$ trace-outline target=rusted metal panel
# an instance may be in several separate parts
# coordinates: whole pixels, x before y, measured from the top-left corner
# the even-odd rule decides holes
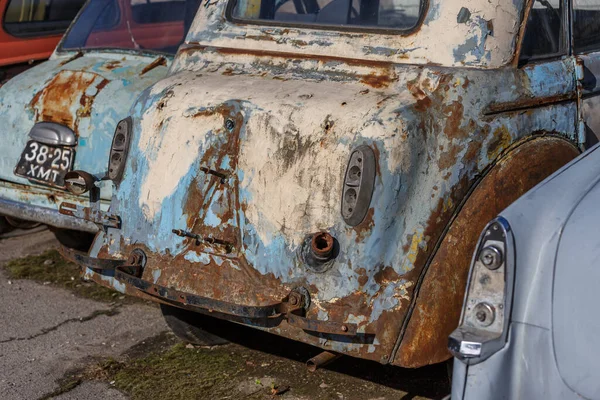
[[[60,203],[59,212],[61,214],[92,222],[101,226],[117,228],[120,228],[120,219],[119,217],[103,211],[98,208],[82,207],[72,203],[64,202]]]
[[[482,174],[513,144],[544,131],[577,142],[577,112],[574,64],[568,59],[535,64],[519,69],[512,66],[523,3],[473,2],[466,4],[432,1],[421,28],[409,36],[363,33],[247,26],[224,21],[225,1],[215,1],[202,8],[168,76],[143,93],[132,109],[133,132],[124,175],[112,198],[111,213],[121,217],[121,229],[108,228],[97,236],[90,257],[126,260],[134,250],[144,252],[147,260],[140,279],[152,290],[189,295],[246,307],[271,307],[300,287],[311,298],[304,315],[309,324],[356,324],[356,336],[312,332],[284,318],[261,321],[223,313],[219,317],[228,318],[336,352],[387,363],[392,361],[403,326],[415,301],[415,289],[453,217]],[[345,173],[352,150],[364,145],[371,147],[377,161],[374,188],[366,218],[356,226],[346,224],[340,212]],[[303,257],[318,232],[332,236],[331,258],[317,268]],[[125,293],[145,291],[114,277],[114,272],[101,273],[87,268],[84,276]],[[457,28],[460,34],[444,35],[464,5],[471,11],[466,26]],[[494,19],[494,35],[469,40],[489,21]],[[438,349],[428,348],[423,363],[436,357]],[[412,48],[416,50],[387,54],[388,49]],[[171,300],[184,307],[190,306],[175,297]],[[376,39],[383,49],[373,51]],[[292,40],[306,40],[305,47]]]
[[[57,54],[49,60],[34,67],[7,82],[0,90],[0,123],[11,128],[5,134],[5,139],[2,163],[0,167],[0,179],[18,183],[28,184],[27,180],[13,175],[12,171],[25,145],[29,131],[36,122],[47,121],[63,123],[75,131],[79,139],[74,168],[99,173],[106,171],[108,152],[116,123],[126,116],[136,97],[147,87],[165,75],[166,69],[162,67],[140,77],[141,71],[157,57],[132,54],[103,52],[89,52],[63,65],[63,62],[72,58],[73,52]],[[109,185],[106,190],[105,198],[110,199]],[[115,69],[115,63],[121,66]]]
[[[29,221],[36,221],[61,228],[85,231],[94,233],[98,231],[97,226],[87,221],[70,218],[65,218],[59,214],[59,207],[63,202],[67,202],[79,205],[81,207],[87,205],[88,199],[74,196],[67,192],[53,189],[7,182],[0,180],[0,213]],[[110,207],[108,202],[102,201],[100,205],[101,209],[106,210]]]
[[[77,134],[78,140],[74,165],[74,169],[80,169],[103,175],[107,168],[109,148],[116,123],[127,115],[130,107],[138,95],[147,87],[166,74],[165,64],[170,62],[170,58],[159,57],[160,62],[151,63],[157,60],[156,56],[103,51],[85,53],[66,52],[53,55],[50,60],[39,64],[8,81],[0,89],[0,126],[4,126],[2,150],[0,157],[0,199],[15,201],[25,201],[40,210],[40,215],[52,216],[43,221],[58,226],[72,226],[57,213],[60,202],[49,202],[46,194],[47,190],[34,185],[26,179],[15,175],[13,171],[28,139],[28,133],[36,122],[51,121],[67,126]],[[103,182],[102,199],[108,201],[111,197],[111,185]],[[61,190],[54,190],[51,195],[61,199],[69,195]],[[11,211],[0,206],[0,214],[5,213],[11,215]],[[86,198],[81,198],[77,202],[85,205]],[[26,218],[24,214],[16,217]]]
[[[448,336],[458,324],[470,262],[480,233],[487,223],[523,194],[578,155],[579,151],[572,143],[558,137],[550,136],[543,136],[527,140],[501,158],[477,185],[460,210],[427,269],[417,295],[415,305],[405,330],[399,339],[399,348],[394,363],[405,367],[413,367],[440,362],[451,357],[450,353],[445,348]]]
[[[222,54],[206,52],[198,59],[207,68],[176,74],[155,86],[133,116],[135,133],[126,173],[112,204],[113,212],[123,218],[122,230],[100,237],[95,252],[123,258],[135,248],[142,248],[149,256],[143,279],[200,296],[245,305],[266,305],[276,302],[297,286],[306,287],[313,303],[307,314],[315,320],[357,323],[360,332],[375,332],[375,336],[356,337],[351,344],[323,334],[315,336],[282,322],[271,331],[342,353],[388,362],[411,302],[413,290],[423,267],[456,209],[480,173],[512,143],[536,131],[552,131],[574,138],[574,104],[563,103],[481,119],[481,114],[492,101],[515,101],[521,94],[504,88],[521,85],[523,96],[548,96],[573,90],[564,80],[552,87],[522,85],[534,70],[454,71],[440,68],[394,67],[396,79],[385,89],[376,89],[349,73],[331,82],[312,78],[325,75],[318,62],[301,76],[267,64],[233,64],[234,56],[219,65],[211,64],[209,54],[221,61]],[[343,176],[352,148],[367,143],[378,153],[378,174],[370,212],[363,223],[353,228],[346,226],[338,212]],[[306,235],[326,230],[339,242],[340,254],[325,273],[313,272],[298,260]],[[213,243],[174,234],[174,229],[216,239]],[[569,73],[570,65],[556,62],[556,76]],[[236,121],[231,131],[226,127],[229,120]],[[231,100],[239,97],[253,99],[248,101]],[[185,147],[200,151],[180,151]]]

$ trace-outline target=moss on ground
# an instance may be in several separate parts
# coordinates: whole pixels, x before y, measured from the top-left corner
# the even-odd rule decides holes
[[[336,371],[321,369],[314,373],[308,372],[304,362],[248,348],[234,343],[213,347],[194,347],[180,343],[175,344],[173,335],[163,335],[152,342],[148,341],[145,355],[137,351],[123,359],[102,361],[86,372],[82,379],[110,382],[112,386],[128,394],[132,400],[144,400],[148,398],[193,399],[242,399],[261,400],[294,399],[337,400],[341,397],[350,400],[377,398],[385,399],[412,398],[417,399],[440,398],[449,392],[444,367],[426,371],[408,370],[355,360],[348,358],[337,364]],[[290,342],[290,348],[295,348],[296,344]]]
[[[407,370],[349,358],[330,364],[327,369],[321,369],[313,373],[308,372],[303,361],[309,356],[304,345],[269,336],[254,337],[262,342],[265,348],[278,349],[277,353],[298,354],[290,358],[242,346],[234,343],[213,347],[196,347],[180,343],[172,333],[164,333],[138,344],[116,359],[99,360],[81,370],[68,372],[58,383],[61,387],[53,393],[63,393],[86,381],[103,381],[127,394],[133,400],[145,400],[149,398],[218,400],[223,399],[268,400],[338,400],[342,398],[349,400],[380,399],[440,399],[449,392],[445,366],[441,365],[429,367],[419,370]]]
[[[116,291],[91,282],[85,282],[80,279],[79,267],[73,263],[66,261],[57,250],[50,250],[40,255],[28,256],[10,261],[3,266],[10,280],[26,279],[67,289],[71,291],[78,296],[104,302],[130,302],[135,300]]]
[[[205,348],[189,348],[182,342],[161,353],[154,353],[142,358],[121,362],[110,360],[105,361],[98,366],[100,370],[95,373],[96,377],[109,381],[117,388],[128,394],[133,400],[140,399],[147,399],[152,397],[178,399],[215,399],[224,397],[227,393],[231,393],[237,376],[244,371],[242,358],[231,350],[230,346],[223,346],[211,349]]]

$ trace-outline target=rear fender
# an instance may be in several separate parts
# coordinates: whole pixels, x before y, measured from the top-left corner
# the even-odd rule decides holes
[[[536,135],[516,143],[504,152],[474,187],[447,230],[440,245],[427,268],[423,270],[411,308],[411,315],[406,320],[397,345],[393,364],[404,367],[414,367],[441,362],[451,357],[446,346],[448,336],[458,325],[471,258],[481,232],[487,223],[522,195],[564,165],[579,155],[579,149],[567,140],[553,135],[541,136]]]

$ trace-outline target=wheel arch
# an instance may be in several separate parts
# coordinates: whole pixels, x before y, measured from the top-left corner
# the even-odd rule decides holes
[[[448,334],[457,326],[461,311],[467,277],[473,252],[479,235],[485,224],[518,198],[561,167],[578,156],[580,152],[576,145],[564,137],[554,134],[535,134],[517,141],[500,154],[486,169],[478,180],[472,184],[468,193],[448,224],[434,251],[420,275],[410,307],[390,359],[393,364],[404,367],[418,367],[443,361],[451,357],[446,347]]]

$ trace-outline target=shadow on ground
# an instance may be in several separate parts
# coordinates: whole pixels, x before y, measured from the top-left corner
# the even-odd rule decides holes
[[[375,362],[344,356],[314,373],[306,372],[308,376],[314,376],[317,380],[325,370],[349,376],[406,393],[401,399],[406,400],[417,397],[440,398],[448,394],[450,390],[447,365],[446,363],[437,364],[416,369],[409,369],[380,364]],[[207,331],[225,338],[231,342],[245,347],[254,350],[290,360],[290,362],[303,363],[323,351],[319,348],[262,331],[233,323],[214,318],[214,323]]]

